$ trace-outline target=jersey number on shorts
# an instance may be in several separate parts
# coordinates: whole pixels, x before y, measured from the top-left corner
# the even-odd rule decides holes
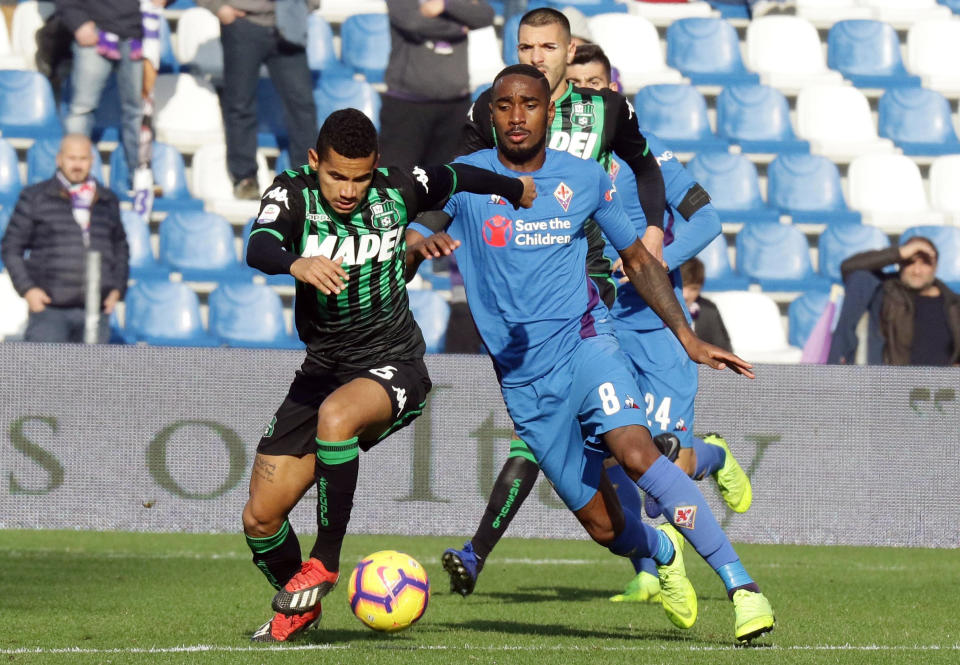
[[[620,402],[615,392],[615,389],[612,383],[607,382],[600,385],[598,389],[598,393],[601,400],[602,409],[606,415],[612,415],[618,412],[621,408]]]
[[[654,418],[660,426],[660,431],[667,431],[669,425],[671,421],[670,415],[671,401],[671,397],[665,396],[654,414]],[[652,393],[646,393],[645,397],[646,407],[646,414],[649,426],[653,426],[649,416],[654,412],[655,398]]]

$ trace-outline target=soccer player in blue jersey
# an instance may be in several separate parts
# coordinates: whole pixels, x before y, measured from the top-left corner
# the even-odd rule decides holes
[[[585,268],[587,245],[583,227],[589,217],[597,221],[623,259],[623,269],[634,287],[667,325],[694,361],[752,376],[749,365],[736,356],[699,340],[693,333],[662,266],[643,247],[605,171],[598,164],[545,148],[546,128],[554,113],[545,76],[528,65],[508,66],[495,80],[490,108],[497,139],[497,150],[481,150],[461,160],[502,173],[533,175],[540,196],[524,219],[492,213],[488,197],[453,196],[444,210],[453,217],[447,234],[438,233],[410,248],[410,253],[433,257],[463,244],[457,255],[474,320],[495,364],[506,404],[517,431],[560,496],[594,540],[622,556],[649,556],[657,562],[663,608],[676,626],[689,629],[696,620],[696,597],[683,569],[681,541],[669,524],[653,530],[628,508],[621,509],[603,472],[603,459],[612,453],[631,481],[657,500],[664,514],[725,581],[737,615],[735,636],[744,642],[772,629],[775,621],[769,603],[744,568],[695,484],[677,467],[660,454],[649,435],[643,410],[635,408],[640,392],[614,337],[609,314]]]

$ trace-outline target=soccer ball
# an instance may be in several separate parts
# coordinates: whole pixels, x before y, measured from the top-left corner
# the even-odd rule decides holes
[[[413,557],[393,550],[378,551],[363,558],[353,571],[349,580],[348,601],[355,616],[367,626],[377,631],[394,632],[402,630],[419,620],[426,610],[429,598],[429,581],[425,570]]]

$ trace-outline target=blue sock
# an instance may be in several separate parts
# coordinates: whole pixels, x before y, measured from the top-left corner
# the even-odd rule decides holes
[[[623,511],[625,520],[624,528],[607,548],[614,554],[630,558],[655,556],[662,548],[661,539],[666,540],[671,549],[670,555],[672,558],[672,544],[663,534],[641,520],[636,514],[624,507]]]
[[[605,469],[607,475],[614,487],[621,504],[625,511],[629,511],[637,517],[641,517],[642,503],[642,495],[637,486],[629,477],[620,465],[618,464]]]
[[[726,452],[722,447],[707,443],[698,438],[694,437],[692,447],[696,456],[696,465],[693,477],[696,480],[700,480],[716,472],[724,465],[726,457]]]
[[[739,563],[739,558],[695,483],[674,464],[661,455],[638,480],[639,487],[655,498],[663,509],[663,514],[691,544],[694,548],[723,579],[726,586],[729,578],[745,579],[740,575],[725,575],[720,572],[722,567],[730,564]]]

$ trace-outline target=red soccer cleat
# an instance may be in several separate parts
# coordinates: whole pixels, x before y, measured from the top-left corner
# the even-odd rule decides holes
[[[286,615],[278,613],[270,620],[261,626],[251,637],[252,642],[285,642],[308,629],[321,619],[321,606],[318,602],[313,609],[302,614]]]
[[[337,584],[339,573],[330,573],[317,558],[311,558],[302,564],[301,569],[273,598],[272,607],[276,612],[287,615],[301,614],[319,606],[320,601]]]

